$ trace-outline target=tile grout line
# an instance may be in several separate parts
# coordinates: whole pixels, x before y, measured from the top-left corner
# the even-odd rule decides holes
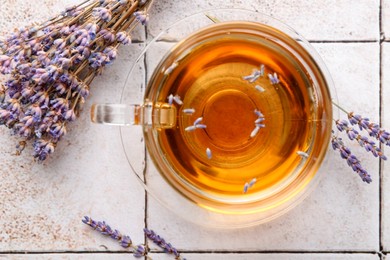
[[[379,3],[379,57],[379,123],[382,127],[383,119],[383,95],[382,97],[383,89],[383,81],[382,83],[383,75],[382,67],[383,65],[383,48],[384,34],[383,29],[382,12],[383,0],[380,0]],[[383,228],[382,223],[383,219],[382,218],[383,206],[382,208],[383,202],[383,165],[383,161],[381,158],[379,161],[379,226],[378,224],[379,230],[379,255],[382,260],[383,258],[383,237],[382,232]],[[381,143],[379,148],[383,149],[383,145]]]
[[[380,41],[378,40],[308,40],[308,42],[313,43],[348,43],[375,43]]]
[[[144,212],[144,224],[145,228],[148,228],[148,217],[147,219],[148,213],[148,194],[147,190],[144,190],[145,197],[144,198],[144,203],[145,207]],[[146,178],[148,166],[148,158],[147,154],[146,145],[144,147],[144,161],[145,163],[143,172],[144,184],[147,185],[147,178]],[[144,81],[144,86],[146,89],[147,83],[148,74],[147,59],[147,55],[145,52],[144,61],[144,70],[145,74]],[[145,33],[145,44],[146,44],[148,36],[147,28],[146,26],[144,27]],[[147,248],[148,248],[148,242],[145,232],[144,234],[144,243]]]
[[[257,250],[241,251],[235,251],[213,250],[181,250],[180,253],[195,254],[218,254],[222,255],[229,254],[243,254],[241,255],[250,254],[271,254],[275,255],[282,254],[291,254],[295,255],[302,254],[322,254],[326,255],[333,254],[337,254],[341,255],[345,254],[360,255],[375,255],[379,253],[375,251],[319,251],[309,251],[311,250],[304,251],[284,250],[279,250],[271,251],[263,250],[255,251]],[[36,255],[43,254],[41,255],[63,254],[86,254],[84,255],[93,254],[127,254],[131,255],[134,253],[131,251],[103,251],[100,250],[96,251],[27,251],[8,251],[0,252],[0,256],[3,255]],[[151,250],[150,253],[159,254],[167,254],[166,252],[159,250]]]

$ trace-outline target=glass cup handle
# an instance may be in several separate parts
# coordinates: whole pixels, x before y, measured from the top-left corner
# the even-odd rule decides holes
[[[148,126],[156,128],[172,128],[176,126],[176,107],[166,103],[157,103],[155,104],[147,103],[142,105],[136,104],[93,104],[91,108],[91,121],[94,123],[109,125],[125,126],[138,125]]]

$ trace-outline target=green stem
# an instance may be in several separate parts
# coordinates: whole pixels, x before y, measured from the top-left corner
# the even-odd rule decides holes
[[[349,112],[347,111],[332,100],[333,105],[340,109],[342,111],[346,113],[347,114],[349,114]]]
[[[219,19],[208,14],[205,14],[205,16],[213,22],[216,23],[220,23],[221,21]]]

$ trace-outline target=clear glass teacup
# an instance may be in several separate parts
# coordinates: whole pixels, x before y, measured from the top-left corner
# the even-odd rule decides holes
[[[330,139],[332,120],[331,79],[324,65],[310,44],[290,28],[269,17],[249,11],[227,9],[210,11],[189,17],[163,31],[151,41],[142,53],[130,73],[130,82],[137,66],[150,56],[159,53],[159,64],[151,66],[153,73],[144,75],[146,87],[142,103],[134,104],[126,103],[126,95],[122,96],[122,104],[94,104],[91,114],[92,122],[125,126],[138,125],[142,127],[147,150],[157,169],[157,174],[150,173],[151,182],[141,173],[135,172],[148,191],[169,208],[188,219],[198,223],[216,227],[240,227],[265,222],[285,212],[305,197],[318,181],[318,170],[325,156]],[[131,159],[131,148],[125,148],[126,155]],[[126,138],[126,134],[122,130],[122,138]]]

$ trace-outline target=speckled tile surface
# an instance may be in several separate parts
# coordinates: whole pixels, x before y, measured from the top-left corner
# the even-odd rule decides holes
[[[329,41],[336,40],[376,40],[379,36],[378,28],[379,16],[379,0],[361,0],[357,1],[351,0],[339,1],[329,0],[321,1],[291,0],[269,0],[265,1],[257,0],[203,1],[183,1],[161,0],[156,2],[155,7],[151,12],[151,25],[156,21],[155,26],[149,30],[153,36],[168,24],[194,13],[200,12],[208,9],[223,8],[240,8],[257,11],[274,17],[288,24],[309,40],[315,40],[320,41],[325,40]]]
[[[144,236],[142,230],[145,224],[162,235],[184,253],[187,259],[288,259],[296,260],[321,259],[373,260],[380,258],[377,252],[390,252],[390,179],[386,175],[390,168],[386,163],[382,168],[382,184],[379,175],[379,162],[353,144],[353,149],[373,176],[373,182],[369,185],[363,183],[334,152],[330,151],[329,162],[321,169],[325,176],[313,194],[297,207],[285,215],[269,223],[248,229],[233,231],[219,231],[203,228],[187,222],[161,206],[149,196],[146,205],[144,191],[133,175],[123,152],[119,128],[90,124],[88,112],[92,102],[119,102],[126,76],[133,62],[143,47],[141,43],[121,48],[120,57],[106,72],[93,83],[90,97],[80,118],[74,123],[65,139],[61,142],[52,158],[40,165],[34,163],[29,155],[31,147],[20,157],[12,156],[16,139],[9,136],[7,129],[0,126],[0,259],[128,259],[133,256],[122,253],[123,249],[114,241],[100,235],[81,223],[81,218],[85,215],[109,222],[112,226],[131,236],[135,243],[144,243]],[[343,1],[327,0],[321,1],[289,0],[217,0],[213,1],[193,0],[155,0],[155,6],[151,9],[148,33],[149,40],[163,28],[182,17],[209,9],[227,7],[251,9],[273,16],[289,24],[306,38],[315,42],[314,46],[323,58],[333,76],[340,103],[346,108],[368,116],[374,121],[380,121],[380,78],[379,9],[382,4],[382,27],[388,40],[390,32],[390,4],[388,0],[347,0]],[[82,0],[3,0],[0,5],[0,37],[17,27],[50,18],[65,7],[77,3]],[[383,43],[382,119],[385,127],[390,128],[390,43]],[[149,160],[145,162],[145,153],[141,152],[132,155],[136,170],[143,173],[146,163],[149,173],[155,171]],[[127,94],[132,102],[138,102],[142,98],[141,85],[130,80],[129,84],[134,84]],[[125,144],[140,148],[144,145],[141,131],[134,129],[131,138]],[[172,259],[161,253],[154,253],[152,259]],[[143,27],[136,34],[135,39],[140,41],[144,39]],[[32,252],[41,254],[9,254],[16,252]],[[158,61],[148,57],[147,66]],[[149,242],[149,246],[154,250],[158,249]],[[380,189],[383,201],[380,206]],[[77,253],[67,255],[64,251]],[[145,73],[142,67],[138,73]]]
[[[372,254],[288,254],[284,253],[276,254],[253,254],[255,253],[247,254],[244,253],[240,254],[185,254],[190,259],[219,260],[224,260],[222,259],[231,260],[247,260],[251,259],[268,260],[325,260],[329,259],[340,260],[376,260],[380,259],[378,255]],[[156,256],[155,259],[167,260],[172,258],[168,256],[163,256],[160,254],[153,254],[152,257]]]
[[[388,163],[383,163],[383,184],[382,188],[383,194],[383,212],[382,219],[383,227],[382,225],[383,246],[386,251],[390,251],[390,191],[389,193],[390,185],[390,178],[389,174],[390,170]],[[382,116],[383,118],[383,126],[389,130],[390,124],[390,113],[389,109],[390,103],[390,43],[385,42],[383,46],[383,86],[382,84],[383,92],[383,100],[384,108]],[[386,146],[387,153],[390,149]]]
[[[382,9],[382,29],[386,40],[390,40],[390,2],[385,0],[381,2],[383,6]]]

